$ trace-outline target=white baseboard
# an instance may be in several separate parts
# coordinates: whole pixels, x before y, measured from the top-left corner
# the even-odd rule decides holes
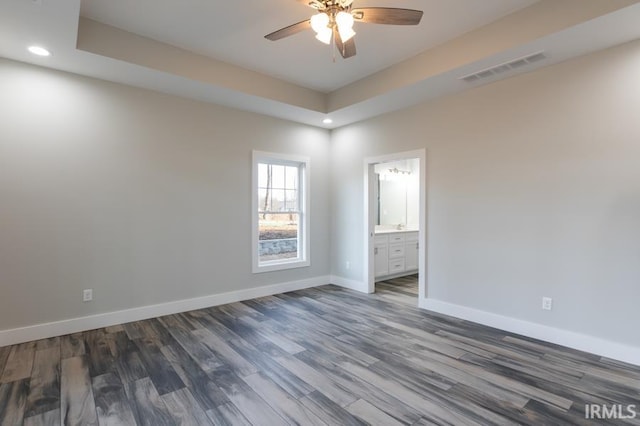
[[[36,340],[58,336],[141,320],[235,302],[318,286],[329,284],[331,280],[329,276],[321,276],[308,279],[264,286],[212,295],[140,307],[124,310],[65,320],[0,331],[0,347]]]
[[[363,282],[349,279],[338,276],[333,276],[333,274],[330,278],[332,284],[345,288],[353,290],[364,293],[369,293],[367,284]]]
[[[423,298],[419,302],[420,308],[466,320],[514,333],[571,348],[640,366],[640,348],[619,343],[583,334],[556,328],[535,323],[449,303],[433,299]]]

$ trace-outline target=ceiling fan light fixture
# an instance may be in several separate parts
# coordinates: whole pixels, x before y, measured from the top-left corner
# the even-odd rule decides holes
[[[349,40],[354,36],[356,35],[355,31],[351,28],[345,28],[347,29],[341,28],[339,26],[339,30],[340,36],[343,42],[345,42]]]
[[[310,20],[311,26],[314,31],[318,34],[327,29],[329,24],[330,20],[329,16],[325,13],[321,12],[312,16]]]
[[[325,44],[329,45],[331,43],[332,37],[332,33],[331,29],[327,27],[328,28],[321,29],[321,31],[317,32],[316,37],[316,39],[320,41]]]
[[[354,18],[349,12],[340,11],[336,16],[335,20],[337,25],[340,36],[343,42],[345,42],[352,38],[356,34],[353,28],[354,22]]]

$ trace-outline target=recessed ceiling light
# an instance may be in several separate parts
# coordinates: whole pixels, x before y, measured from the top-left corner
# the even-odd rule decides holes
[[[50,56],[50,52],[46,49],[42,47],[38,46],[31,46],[27,49],[33,54],[39,56]]]
[[[333,122],[334,121],[330,118],[325,118],[322,122],[325,124],[332,124]]]

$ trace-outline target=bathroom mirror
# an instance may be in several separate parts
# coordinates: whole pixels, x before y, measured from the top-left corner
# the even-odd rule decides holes
[[[417,228],[418,224],[419,164],[418,158],[387,163],[381,163],[374,166],[374,170],[377,178],[377,228]]]

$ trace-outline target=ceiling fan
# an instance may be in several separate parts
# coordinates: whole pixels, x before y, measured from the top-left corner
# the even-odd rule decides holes
[[[424,11],[408,9],[378,7],[352,8],[353,0],[296,0],[319,11],[309,19],[291,25],[266,35],[265,38],[272,41],[276,41],[308,29],[313,29],[316,33],[316,39],[328,45],[333,41],[344,59],[356,56],[356,49],[354,40],[355,32],[353,28],[354,22],[397,25],[419,25]]]

